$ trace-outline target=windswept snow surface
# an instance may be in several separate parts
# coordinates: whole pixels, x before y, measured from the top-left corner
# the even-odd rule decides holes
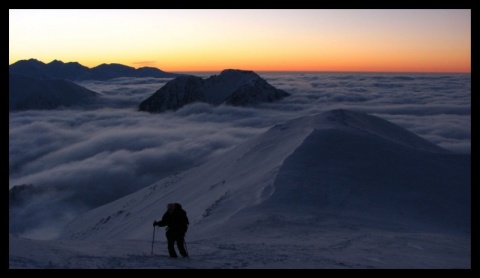
[[[15,267],[158,268],[470,268],[470,156],[453,154],[393,124],[374,116],[346,110],[332,110],[315,116],[305,117],[274,126],[268,131],[245,142],[217,159],[175,176],[170,177],[111,203],[85,213],[70,224],[61,239],[51,245],[33,241],[39,248],[57,255],[47,256],[48,260],[34,257],[29,261],[20,247],[28,241],[10,236],[10,244],[16,246],[10,253],[10,264]],[[188,248],[191,252],[192,260],[166,258],[166,245],[163,229],[158,230],[154,257],[150,253],[154,219],[160,219],[168,202],[180,202],[186,210],[191,223],[187,238]]]
[[[271,239],[253,237],[237,240],[227,235],[222,239],[191,240],[188,235],[186,239],[190,259],[182,258],[171,259],[167,256],[166,241],[162,230],[158,229],[152,255],[152,238],[141,240],[104,240],[100,241],[66,240],[46,241],[17,238],[11,235],[9,239],[9,269],[16,269],[188,269],[398,269],[460,269],[471,268],[470,259],[470,240],[464,237],[431,233],[411,233],[376,231],[354,231],[350,230],[338,231],[325,229],[309,235],[292,233],[291,239],[278,240],[273,234]]]

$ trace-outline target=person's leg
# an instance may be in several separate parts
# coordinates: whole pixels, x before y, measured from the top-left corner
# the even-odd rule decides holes
[[[178,257],[177,256],[174,246],[175,242],[175,238],[173,234],[168,232],[167,230],[166,236],[167,238],[168,250],[170,257],[174,258]]]
[[[187,257],[188,255],[187,250],[186,252],[185,246],[184,235],[181,235],[177,237],[177,246],[180,253],[183,257]]]

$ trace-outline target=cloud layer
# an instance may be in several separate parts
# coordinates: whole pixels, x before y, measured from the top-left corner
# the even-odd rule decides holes
[[[451,75],[405,74],[265,73],[260,75],[275,87],[288,91],[292,95],[276,103],[270,103],[248,108],[225,106],[214,107],[204,103],[197,103],[183,107],[175,112],[152,114],[138,111],[138,104],[159,89],[169,79],[143,78],[121,78],[106,82],[94,81],[79,84],[102,94],[101,100],[93,106],[83,110],[67,110],[14,112],[9,114],[9,188],[19,185],[28,185],[16,194],[10,194],[10,232],[18,233],[35,238],[52,238],[65,223],[83,211],[98,206],[135,191],[167,176],[189,169],[216,157],[247,139],[266,130],[273,125],[295,118],[338,108],[349,109],[373,114],[397,124],[436,144],[457,153],[471,153],[471,75],[455,74]],[[29,220],[27,226],[24,222],[26,216]]]

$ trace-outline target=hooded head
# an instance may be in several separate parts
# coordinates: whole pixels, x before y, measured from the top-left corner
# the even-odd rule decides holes
[[[173,213],[175,210],[176,205],[173,203],[169,203],[167,206],[167,210],[170,214],[174,214]]]

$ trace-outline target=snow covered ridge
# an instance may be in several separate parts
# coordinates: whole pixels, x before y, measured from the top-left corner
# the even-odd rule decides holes
[[[142,240],[151,237],[153,220],[158,220],[169,202],[180,202],[187,212],[191,223],[188,234],[190,240],[196,240],[226,237],[249,241],[253,237],[260,240],[292,240],[292,234],[311,235],[331,231],[376,231],[456,234],[469,237],[471,222],[471,170],[470,155],[453,154],[392,123],[371,115],[345,110],[333,110],[323,113],[293,120],[273,127],[264,133],[250,139],[220,157],[180,174],[158,181],[150,186],[86,213],[71,222],[62,236],[63,239],[131,239]]]
[[[206,102],[215,105],[219,105],[223,103],[236,106],[247,106],[262,102],[272,102],[283,98],[290,95],[287,92],[274,88],[258,75],[252,71],[248,71],[231,69],[221,71],[220,75],[214,75],[206,79],[194,76],[183,76],[175,78],[167,83],[151,96],[142,102],[139,107],[139,111],[158,112],[163,112],[167,110],[175,110],[187,104],[194,102]]]

